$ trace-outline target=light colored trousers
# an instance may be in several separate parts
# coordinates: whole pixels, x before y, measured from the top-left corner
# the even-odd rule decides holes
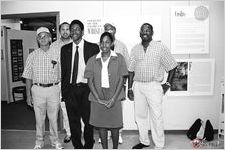
[[[59,143],[58,132],[58,123],[57,125],[58,114],[60,106],[60,90],[59,85],[57,85],[49,87],[43,87],[35,85],[33,85],[31,90],[32,92],[33,104],[35,113],[36,123],[36,145],[44,145],[45,126],[45,122],[46,114],[46,112],[49,120],[50,137],[51,145]]]
[[[63,128],[65,129],[66,133],[67,136],[71,136],[71,133],[69,124],[67,112],[66,108],[65,103],[63,100],[62,102],[60,102],[61,107],[63,116]]]
[[[139,132],[139,139],[141,143],[146,145],[150,145],[150,139],[149,141],[148,131],[149,127],[148,118],[150,121],[150,127],[152,135],[153,142],[154,142],[156,147],[164,147],[165,139],[163,121],[162,110],[163,90],[160,82],[139,82],[135,81],[133,85],[134,97],[134,103],[135,119]],[[150,116],[149,118],[147,117]]]

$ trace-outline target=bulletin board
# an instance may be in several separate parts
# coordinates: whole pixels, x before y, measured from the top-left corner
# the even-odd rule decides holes
[[[12,82],[14,82],[21,81],[21,77],[23,72],[23,68],[24,64],[23,59],[23,46],[22,42],[24,42],[20,39],[12,39],[10,40],[11,56],[12,78]]]

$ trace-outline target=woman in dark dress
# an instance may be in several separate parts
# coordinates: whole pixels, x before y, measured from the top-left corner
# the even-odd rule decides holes
[[[121,100],[125,98],[125,94],[123,88],[122,90],[123,85],[124,75],[125,77],[128,73],[125,61],[122,55],[119,54],[112,51],[110,47],[112,46],[113,38],[110,33],[104,32],[100,38],[100,50],[101,50],[98,54],[94,56],[89,59],[87,64],[84,76],[88,79],[88,84],[90,88],[91,92],[89,96],[89,100],[91,101],[91,105],[90,124],[97,128],[99,132],[99,136],[100,136],[103,149],[108,149],[107,131],[110,130],[111,132],[113,144],[113,149],[117,149],[118,147],[119,129],[123,127],[122,109],[121,104]]]

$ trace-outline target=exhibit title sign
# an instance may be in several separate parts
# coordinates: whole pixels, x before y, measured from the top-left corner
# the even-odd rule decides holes
[[[139,34],[141,25],[144,23],[150,23],[153,27],[154,32],[153,39],[157,41],[161,41],[161,17],[159,16],[111,16],[109,17],[90,18],[86,18],[84,22],[85,28],[84,35],[84,39],[94,43],[99,43],[100,36],[104,31],[104,25],[105,23],[109,23],[113,24],[116,28],[116,38],[124,43],[128,49],[129,53],[132,48],[135,45],[141,42],[141,39]]]
[[[208,7],[186,6],[177,6],[175,7],[171,7],[171,52],[174,54],[205,54],[209,52],[209,19],[207,9],[208,11]]]

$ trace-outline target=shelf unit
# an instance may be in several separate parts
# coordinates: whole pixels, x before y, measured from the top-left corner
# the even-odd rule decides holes
[[[219,120],[218,135],[218,139],[224,141],[224,81],[222,78],[221,83],[221,91],[220,106]]]

